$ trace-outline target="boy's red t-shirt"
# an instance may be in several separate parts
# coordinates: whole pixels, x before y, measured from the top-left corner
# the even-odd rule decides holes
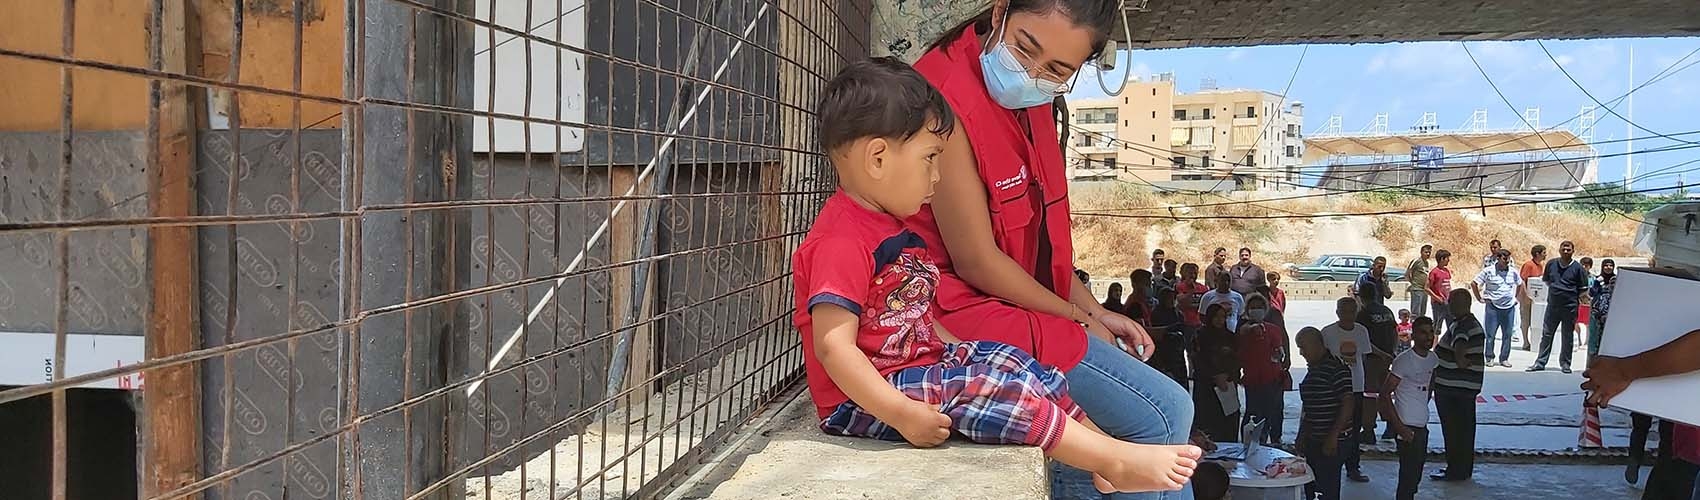
[[[831,379],[815,355],[811,308],[824,304],[838,306],[857,314],[860,318],[856,344],[882,376],[899,370],[940,362],[945,345],[934,329],[933,301],[939,273],[928,256],[925,243],[893,216],[864,208],[841,191],[829,198],[805,239],[793,255],[794,302],[797,307],[792,320],[801,333],[807,383],[821,419],[849,399]]]
[[[1242,369],[1242,383],[1249,385],[1265,385],[1274,384],[1283,380],[1286,371],[1281,362],[1285,357],[1286,343],[1282,329],[1274,324],[1265,322],[1250,326],[1245,326],[1236,335],[1236,350]]]
[[[1432,294],[1438,295],[1441,297],[1448,297],[1452,287],[1452,274],[1449,268],[1436,267],[1430,271],[1428,287]]]
[[[1202,283],[1195,281],[1178,283],[1175,288],[1177,293],[1177,305],[1182,312],[1184,323],[1189,326],[1196,327],[1203,325],[1199,311],[1198,302],[1204,294],[1211,290]]]

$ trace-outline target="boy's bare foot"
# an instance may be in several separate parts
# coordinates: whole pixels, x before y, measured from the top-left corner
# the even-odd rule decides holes
[[[1092,480],[1095,487],[1099,493],[1106,494],[1118,493],[1115,487],[1106,479],[1102,475],[1094,473],[1092,476]]]
[[[1116,441],[1119,449],[1112,451],[1117,460],[1113,467],[1100,474],[1116,491],[1129,492],[1171,491],[1179,489],[1188,482],[1203,452],[1199,447],[1188,445],[1147,445]]]

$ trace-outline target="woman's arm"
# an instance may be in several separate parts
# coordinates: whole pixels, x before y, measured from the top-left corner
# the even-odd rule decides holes
[[[963,280],[978,289],[1027,309],[1072,319],[1078,322],[1093,324],[1092,318],[1105,308],[1095,303],[1088,304],[1065,300],[1038,282],[996,246],[986,194],[965,130],[959,124],[948,140],[939,160],[941,170],[932,203],[935,217],[955,270]],[[1075,293],[1076,297],[1090,303],[1090,294]]]

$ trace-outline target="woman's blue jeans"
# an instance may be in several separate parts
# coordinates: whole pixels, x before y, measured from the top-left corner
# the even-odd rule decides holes
[[[1065,373],[1071,396],[1093,422],[1111,436],[1124,441],[1145,444],[1186,444],[1190,436],[1194,411],[1189,394],[1170,378],[1101,339],[1089,336],[1086,354],[1080,363]],[[1058,464],[1053,475],[1052,497],[1058,499],[1100,498],[1087,472]],[[1179,491],[1104,495],[1103,499],[1122,500],[1191,500],[1193,496],[1189,485]]]

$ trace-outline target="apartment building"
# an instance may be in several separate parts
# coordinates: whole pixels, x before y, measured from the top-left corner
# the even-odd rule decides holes
[[[1283,99],[1280,95],[1262,90],[1212,89],[1177,94],[1172,74],[1164,73],[1145,80],[1130,81],[1120,96],[1070,101],[1068,164],[1071,179],[1078,181],[1117,180],[1155,185],[1167,189],[1194,189],[1186,185],[1206,181],[1213,187],[1221,187],[1226,180],[1234,190],[1273,190],[1293,187],[1303,155],[1302,126],[1303,103]]]

